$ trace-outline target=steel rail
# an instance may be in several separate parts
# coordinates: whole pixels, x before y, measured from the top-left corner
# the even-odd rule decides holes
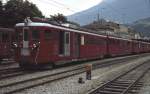
[[[101,90],[102,90],[106,87],[110,85],[112,83],[116,81],[122,77],[133,71],[143,65],[149,61],[146,61],[144,62],[143,63],[138,65],[135,67],[120,75],[116,77],[110,81],[109,81],[101,86],[100,86],[93,90],[87,93],[88,94],[104,94],[102,93],[96,93],[99,92]],[[132,87],[134,85],[142,78],[149,69],[149,67],[145,72],[144,71],[140,77],[139,77],[132,83],[121,93],[115,93],[118,94],[126,94]],[[109,94],[114,94],[112,93],[106,93]]]
[[[0,85],[1,90],[3,88],[10,87],[16,85],[23,84],[27,82],[27,83],[30,82],[34,81],[37,82],[34,80],[38,80],[45,79],[51,77],[57,76],[60,75],[64,75],[62,76],[57,78],[57,77],[53,79],[44,81],[39,83],[37,83],[27,86],[18,88],[14,90],[10,91],[6,92],[8,91],[4,92],[5,94],[9,94],[17,92],[30,88],[34,87],[48,83],[62,79],[75,75],[85,72],[85,71],[84,67],[81,67],[79,68],[68,70],[61,72],[53,74],[47,75],[40,77],[26,80],[18,82],[5,85],[1,86]],[[106,61],[108,62],[112,62],[110,63],[103,62],[102,65],[101,63],[99,64],[95,64],[94,66],[95,68],[93,69],[96,69],[100,67],[108,65],[116,64],[118,64],[113,62],[113,60],[111,61]],[[119,58],[120,62],[117,63],[123,63],[122,62],[121,60],[125,60],[124,59],[120,59]],[[66,75],[66,72],[68,72],[72,74]],[[101,65],[102,66],[97,67],[97,65]],[[71,73],[72,71],[73,73]]]
[[[59,75],[65,74],[64,75],[66,76],[63,77],[63,76],[59,78],[55,78],[55,79],[45,81],[41,83],[35,84],[21,88],[18,88],[12,91],[8,92],[5,93],[8,94],[9,94],[17,92],[30,88],[38,86],[44,84],[48,83],[62,79],[72,76],[83,73],[84,71],[85,73],[85,70],[83,66],[79,67],[74,69],[68,70],[61,72],[57,73],[44,76],[35,78],[22,81],[9,84],[0,86],[1,90],[3,88],[10,87],[16,85],[23,84],[27,82],[30,82],[41,79],[48,77]],[[111,65],[121,63],[123,63],[124,60],[126,61],[126,57],[125,60],[124,58],[122,59],[122,58],[117,60],[119,61],[117,63],[116,60],[108,61],[100,63],[97,63],[93,65],[93,70],[97,69],[101,67],[105,67]],[[74,72],[74,73],[69,75],[65,75],[67,73],[65,72]],[[136,57],[132,57],[128,60],[134,60],[135,58]],[[78,72],[75,72],[76,71]]]
[[[9,69],[4,69],[0,70],[0,80],[2,80],[6,78],[10,78],[14,77],[21,76],[28,74],[34,73],[36,72],[28,71],[24,71],[18,72],[22,69],[15,71],[13,71],[17,68],[7,68]],[[102,66],[107,66],[106,62],[107,63],[111,64],[110,63],[110,62],[114,62],[117,63],[118,60],[119,63],[121,59],[122,61],[122,62],[127,60],[125,59],[128,58],[128,60],[132,60],[138,57],[139,56],[134,56],[132,57],[125,57],[125,58],[117,59],[117,60],[116,62],[116,59],[108,61],[105,61],[101,62],[101,66],[104,65]],[[98,66],[97,65],[97,64],[93,64],[94,67],[100,67]],[[6,73],[1,73],[1,71],[4,71]],[[86,64],[85,61],[84,64]],[[140,56],[143,57],[145,56]],[[51,70],[53,69],[48,69]],[[74,64],[73,66],[75,66]],[[88,62],[87,61],[87,63],[88,63]],[[100,64],[98,64],[98,65],[99,65]],[[10,71],[10,72],[9,73],[9,71]],[[37,72],[38,72],[38,71],[37,70]]]

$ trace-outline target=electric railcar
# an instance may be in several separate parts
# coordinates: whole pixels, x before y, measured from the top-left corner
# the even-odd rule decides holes
[[[30,65],[43,65],[50,64],[54,65],[56,64],[60,64],[64,62],[68,62],[82,60],[94,59],[98,58],[102,58],[106,56],[112,56],[127,55],[133,53],[138,53],[150,51],[150,43],[131,40],[120,38],[109,36],[107,36],[95,33],[72,29],[70,28],[54,25],[48,23],[34,22],[30,22],[28,23],[17,23],[15,27],[18,39],[17,46],[17,50],[16,54],[17,58],[16,59],[19,63],[21,67],[24,67]]]

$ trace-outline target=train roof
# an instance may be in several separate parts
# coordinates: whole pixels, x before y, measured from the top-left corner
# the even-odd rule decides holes
[[[32,22],[27,24],[29,25],[27,26],[30,26],[33,27],[31,26],[35,27],[39,26],[40,27],[48,27],[52,28],[59,29],[67,31],[79,33],[91,35],[98,36],[106,38],[107,36],[108,35],[103,35],[96,32],[91,32],[80,30],[75,29],[62,26],[55,25],[47,23],[46,23]],[[132,40],[118,37],[109,36],[109,38],[117,39],[129,41],[134,41]],[[25,23],[20,23],[16,24],[16,27],[20,27],[25,26]],[[147,42],[141,42],[144,43],[149,43]]]

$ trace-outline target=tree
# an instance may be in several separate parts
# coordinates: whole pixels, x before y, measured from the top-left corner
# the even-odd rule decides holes
[[[35,4],[28,2],[30,1],[24,0],[26,1],[22,0],[9,0],[4,6],[5,10],[3,15],[5,15],[4,18],[4,22],[5,20],[4,25],[6,27],[12,27],[17,23],[21,22],[27,17],[44,17],[41,12],[36,6]]]
[[[62,22],[68,22],[66,17],[62,14],[58,13],[58,14],[53,15],[55,16],[51,15],[50,14],[50,19],[51,21]]]
[[[2,26],[3,22],[2,23],[3,15],[3,8],[2,1],[0,1],[0,26]]]
[[[2,2],[1,0],[0,3],[0,12],[2,12],[2,6],[3,8]]]

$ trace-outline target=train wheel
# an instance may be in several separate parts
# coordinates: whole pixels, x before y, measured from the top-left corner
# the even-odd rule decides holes
[[[106,58],[108,58],[113,57],[109,54],[107,54],[103,57]]]
[[[23,65],[20,61],[19,64],[20,68],[24,68],[24,63]]]
[[[54,62],[52,63],[51,64],[52,68],[56,68],[56,64]]]
[[[29,67],[29,65],[22,62],[19,62],[19,64],[20,68],[25,69]]]

